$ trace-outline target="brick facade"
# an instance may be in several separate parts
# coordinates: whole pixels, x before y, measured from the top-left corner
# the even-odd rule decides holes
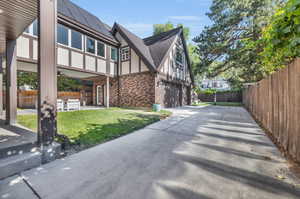
[[[110,78],[110,106],[133,107],[151,107],[155,103],[161,104],[164,107],[176,107],[184,105],[189,105],[190,103],[191,95],[190,97],[191,91],[190,86],[184,84],[179,82],[173,81],[168,81],[160,76],[150,72],[144,72],[142,73],[138,73],[120,76],[115,78]],[[94,105],[96,105],[97,91],[97,86],[102,86],[106,85],[106,78],[100,78],[94,81],[93,91],[94,95],[93,99]],[[99,99],[100,101],[103,99]]]
[[[154,104],[155,100],[155,75],[149,72],[145,72],[143,73],[139,73],[121,76],[120,79],[120,106],[131,107],[150,107]]]

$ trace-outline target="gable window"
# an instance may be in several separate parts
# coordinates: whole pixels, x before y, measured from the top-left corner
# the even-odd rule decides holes
[[[118,52],[116,48],[111,47],[111,60],[117,61],[118,57]]]
[[[87,37],[86,40],[86,51],[89,53],[95,54],[95,48],[96,50],[95,45],[95,40]]]
[[[130,51],[129,47],[125,47],[127,48],[122,48],[121,51],[121,59],[122,61],[126,61],[129,60],[130,56],[130,52],[129,49]]]
[[[183,65],[184,59],[183,51],[181,49],[177,48],[176,51],[176,63],[180,65]]]
[[[57,42],[64,45],[68,46],[69,44],[69,38],[68,29],[64,26],[60,24],[58,24],[57,29]]]
[[[101,42],[97,42],[97,55],[105,58],[105,44]]]
[[[76,31],[72,30],[71,31],[71,47],[74,48],[82,50],[82,34]]]

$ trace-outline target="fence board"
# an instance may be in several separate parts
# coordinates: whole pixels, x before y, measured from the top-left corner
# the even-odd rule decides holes
[[[296,59],[294,62],[285,68],[275,73],[261,81],[256,85],[250,86],[243,91],[243,102],[245,106],[252,114],[272,135],[279,144],[283,147],[290,157],[294,158],[298,162],[300,162],[300,94],[299,90],[300,84],[300,59]]]

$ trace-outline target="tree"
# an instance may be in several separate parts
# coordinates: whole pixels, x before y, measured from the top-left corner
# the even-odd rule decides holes
[[[70,78],[63,75],[58,75],[57,83],[58,91],[80,91],[80,90],[82,87],[82,81],[75,79]],[[18,86],[19,88],[24,85],[28,85],[32,87],[32,89],[37,89],[38,87],[38,80],[37,73],[31,72],[18,72],[18,78],[17,76]]]
[[[200,35],[193,39],[197,46],[196,51],[200,59],[200,63],[196,68],[197,73],[206,73],[210,77],[214,77],[225,72],[228,72],[228,79],[234,82],[250,82],[257,81],[263,78],[268,72],[262,65],[259,54],[262,50],[262,46],[258,44],[263,30],[278,6],[282,4],[282,0],[214,0],[209,13],[207,14],[213,23],[211,26],[205,27],[203,31]]]
[[[169,21],[170,22],[168,22],[164,24],[154,24],[153,27],[153,35],[155,35],[160,34],[160,33],[169,31],[175,28],[174,24]],[[182,27],[183,29],[184,36],[186,40],[189,40],[190,30],[188,27],[184,27],[183,24],[177,24],[176,28],[177,27]]]

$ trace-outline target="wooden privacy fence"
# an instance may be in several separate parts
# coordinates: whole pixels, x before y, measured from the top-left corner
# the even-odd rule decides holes
[[[249,87],[244,90],[243,97],[243,102],[245,106],[252,114],[273,137],[277,143],[277,144],[281,146],[289,156],[298,162],[300,162],[300,59],[297,59],[287,67],[273,74],[267,78],[261,81],[257,84]]]
[[[36,107],[37,99],[37,91],[35,90],[31,90],[33,91],[18,91],[18,107],[21,108],[34,108]],[[85,101],[87,105],[90,105],[92,102],[92,93],[90,92],[58,92],[58,99],[63,99],[61,100],[66,101],[69,99],[79,99],[81,102]]]
[[[232,91],[228,91],[230,92],[217,92],[216,98],[217,102],[242,102],[242,92],[236,91],[238,92]],[[203,102],[214,102],[215,96],[215,94],[210,94],[202,93],[198,95],[199,100]]]

